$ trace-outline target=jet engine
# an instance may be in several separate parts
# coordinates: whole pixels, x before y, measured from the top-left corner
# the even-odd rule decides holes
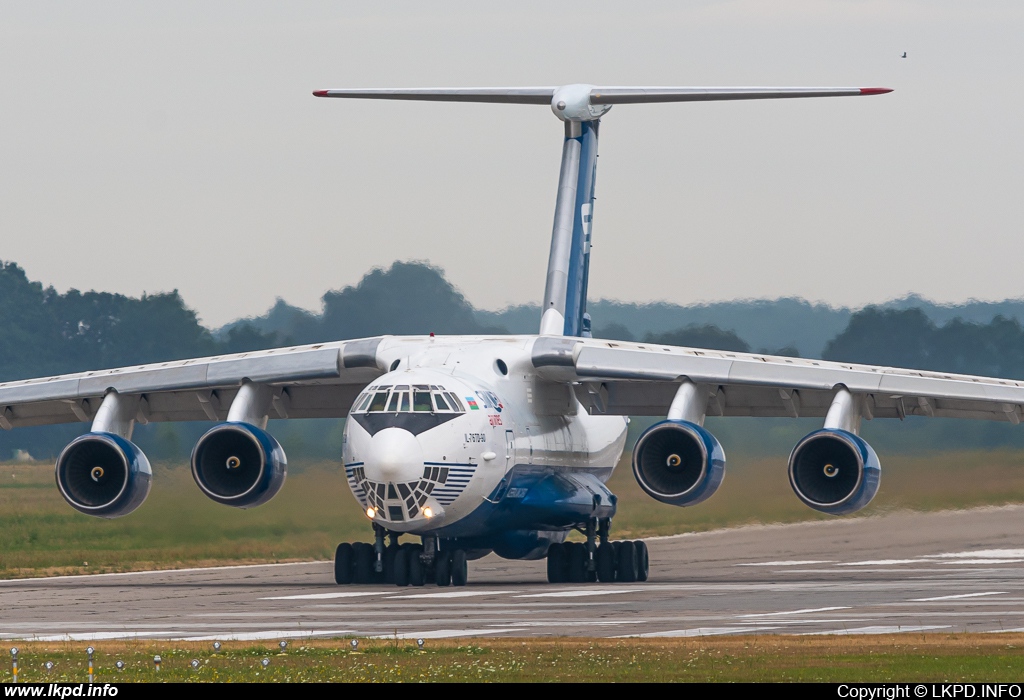
[[[694,505],[707,499],[716,491],[724,478],[726,461],[724,451],[715,437],[701,426],[691,422],[679,420],[666,420],[652,426],[641,435],[633,449],[632,466],[635,477],[643,490],[655,499],[668,504],[680,506]]]
[[[141,505],[148,495],[151,487],[152,470],[147,457],[135,444],[116,434],[105,432],[91,432],[77,438],[67,445],[58,457],[55,468],[56,482],[65,500],[75,509],[86,514],[107,518],[114,518],[129,514]]]
[[[275,496],[284,484],[287,472],[287,460],[283,448],[269,433],[253,425],[242,422],[229,422],[216,426],[203,435],[194,448],[191,459],[192,474],[198,486],[208,497],[222,504],[245,508],[261,505]]]
[[[798,442],[790,457],[788,470],[791,486],[800,500],[817,511],[837,515],[852,513],[866,506],[877,493],[880,482],[880,464],[875,452],[862,438],[848,431],[837,429],[821,429],[806,436]]]

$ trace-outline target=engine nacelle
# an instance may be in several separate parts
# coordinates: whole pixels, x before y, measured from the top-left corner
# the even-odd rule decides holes
[[[842,515],[854,512],[866,506],[877,493],[880,483],[880,463],[874,450],[860,437],[848,431],[837,429],[821,429],[806,436],[798,442],[789,459],[789,477],[792,488],[803,503],[818,511],[835,515]]]
[[[58,457],[55,467],[56,482],[62,495],[71,506],[82,513],[99,517],[114,518],[129,514],[141,505],[148,495],[151,487],[152,469],[147,457],[135,444],[116,434],[105,432],[91,432],[77,438],[67,445]]]
[[[694,505],[707,499],[718,489],[724,477],[726,461],[724,451],[715,437],[701,426],[687,421],[667,420],[654,425],[644,432],[637,441],[633,451],[632,466],[635,477],[643,490],[655,499],[668,504],[680,506]]]
[[[286,481],[287,461],[283,448],[269,433],[248,423],[230,422],[216,426],[203,435],[194,448],[191,459],[192,474],[198,486],[208,497],[222,504],[245,508],[261,505],[276,495]]]

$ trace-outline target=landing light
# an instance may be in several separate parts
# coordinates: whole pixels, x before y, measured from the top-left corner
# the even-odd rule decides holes
[[[376,510],[372,507],[368,507],[366,510],[366,514],[368,518],[372,519],[374,518],[376,514]]]
[[[432,508],[428,506],[424,508],[423,508],[422,512],[424,516],[424,517],[429,518],[427,519],[432,518],[434,514]]]

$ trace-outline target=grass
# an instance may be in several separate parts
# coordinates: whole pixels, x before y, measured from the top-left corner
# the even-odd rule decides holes
[[[198,492],[185,465],[156,465],[152,494],[142,507],[125,518],[104,521],[77,513],[62,500],[54,483],[51,463],[0,464],[0,578],[45,574],[90,573],[219,564],[329,559],[339,541],[366,539],[370,530],[347,486],[338,464],[307,464],[293,470],[284,489],[273,501],[256,509],[242,511],[214,503]],[[619,466],[609,485],[621,497],[613,533],[619,538],[702,530],[753,523],[786,522],[828,518],[801,505],[788,486],[784,454],[769,458],[732,455],[728,474],[719,492],[707,502],[690,509],[657,504],[638,488],[626,461]],[[883,464],[882,488],[873,503],[861,513],[868,516],[898,509],[930,510],[1024,502],[1024,451],[965,451],[911,457],[895,456]]]
[[[157,642],[104,642],[95,644],[96,682],[181,681],[206,682],[472,681],[509,682],[567,681],[572,682],[644,681],[833,682],[1016,682],[1024,673],[1024,635],[908,634],[883,636],[827,637],[742,636],[676,639],[524,639],[428,640],[421,651],[412,640],[360,640],[357,652],[352,650],[349,640],[321,640],[291,643],[283,654],[276,646],[227,641],[216,654],[209,643]],[[87,676],[85,643],[28,643],[18,646],[21,682],[83,682]],[[10,666],[0,673],[0,683],[11,680]],[[154,670],[153,656],[161,655],[161,671]],[[115,670],[116,660],[124,661],[124,671]],[[47,661],[55,664],[50,672],[44,668]]]

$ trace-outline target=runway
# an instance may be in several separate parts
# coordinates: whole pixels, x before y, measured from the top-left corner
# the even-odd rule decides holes
[[[331,562],[324,562],[0,581],[0,637],[8,639],[85,640],[136,638],[195,640],[270,640],[316,636],[435,638],[474,636],[708,636],[728,634],[866,634],[914,632],[983,632],[1024,631],[1024,505],[923,514],[911,513],[776,526],[756,526],[647,540],[651,557],[651,580],[638,584],[546,584],[544,562],[510,562],[492,556],[470,563],[470,584],[464,588],[372,586],[336,586]]]

